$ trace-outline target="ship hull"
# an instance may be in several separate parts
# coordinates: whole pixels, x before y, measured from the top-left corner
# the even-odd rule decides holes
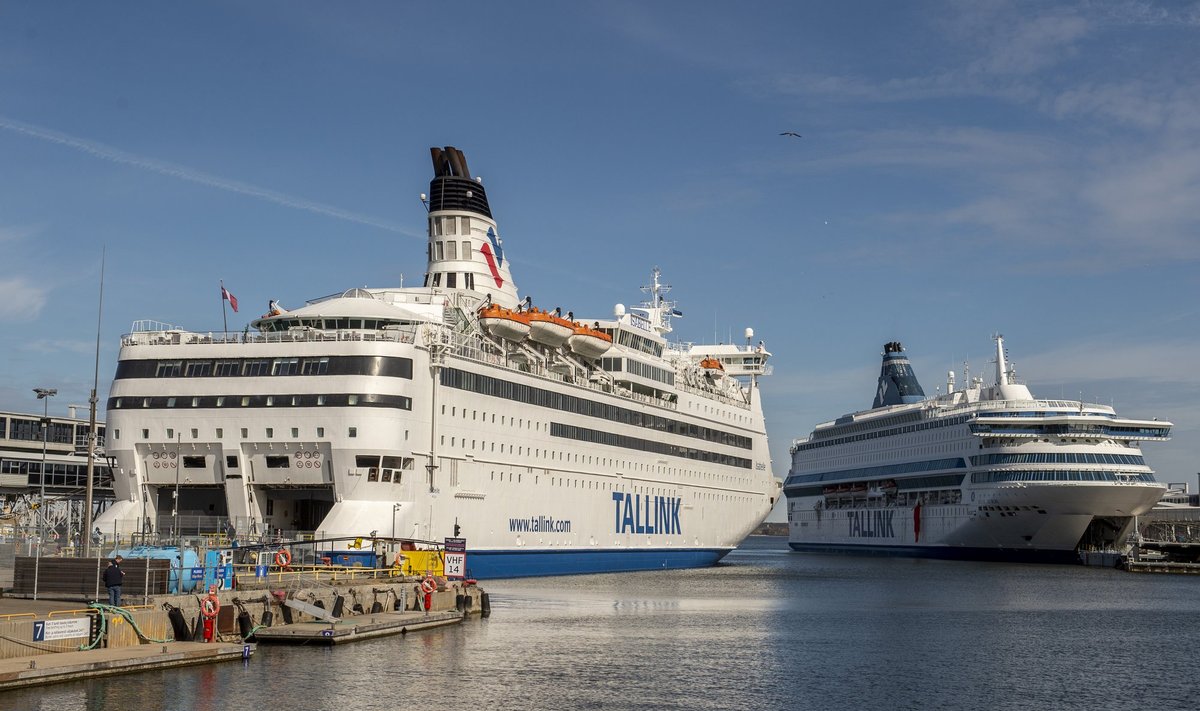
[[[1077,562],[1080,544],[1092,523],[1102,519],[1110,521],[1113,528],[1126,526],[1134,517],[1150,510],[1160,497],[1164,487],[1156,484],[1028,484],[1019,486],[969,487],[963,492],[962,504],[826,509],[818,506],[818,497],[796,502],[790,526],[789,546],[794,550],[805,551],[877,554],[956,559],[1056,562]]]

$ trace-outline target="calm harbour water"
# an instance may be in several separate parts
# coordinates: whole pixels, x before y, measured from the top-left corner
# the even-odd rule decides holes
[[[1195,709],[1200,703],[1200,577],[1148,576],[1094,568],[816,555],[788,552],[781,538],[753,538],[714,569],[487,582],[494,614],[453,627],[335,648],[262,646],[251,661],[74,683],[0,695],[0,709],[90,710],[115,709],[335,709],[345,711],[453,706],[470,709],[1152,709]]]

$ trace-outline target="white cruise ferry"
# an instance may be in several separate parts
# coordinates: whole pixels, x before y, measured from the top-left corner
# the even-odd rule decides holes
[[[1119,418],[1111,407],[1072,401],[1034,399],[1026,385],[1018,383],[1006,359],[1002,337],[996,337],[995,384],[986,387],[978,377],[956,390],[953,371],[948,374],[946,394],[926,399],[899,342],[886,343],[874,407],[818,425],[807,438],[793,441],[791,470],[784,486],[788,501],[789,541],[792,549],[810,551],[857,551],[951,558],[1076,561],[1080,549],[1098,550],[1119,547],[1135,525],[1135,517],[1150,510],[1166,490],[1143,460],[1141,442],[1168,440],[1171,422]]]
[[[141,321],[124,337],[108,406],[109,454],[116,458],[116,502],[96,523],[104,530],[136,531],[170,516],[177,487],[180,513],[226,517],[238,531],[304,531],[327,537],[378,535],[432,541],[460,535],[467,540],[468,572],[479,578],[705,566],[727,554],[764,519],[781,493],[782,482],[772,475],[758,380],[768,373],[768,353],[747,328],[747,345],[696,345],[667,342],[675,310],[655,268],[647,302],[637,309],[616,305],[612,318],[577,319],[568,311],[538,309],[517,294],[509,256],[480,180],[471,176],[461,150],[431,148],[435,176],[423,200],[428,210],[427,274],[422,288],[353,288],[289,311],[275,305],[244,334],[202,333]]]

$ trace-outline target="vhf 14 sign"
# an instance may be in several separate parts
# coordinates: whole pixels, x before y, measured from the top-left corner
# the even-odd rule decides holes
[[[444,557],[444,576],[449,579],[461,579],[465,578],[466,562],[466,538],[445,538]]]

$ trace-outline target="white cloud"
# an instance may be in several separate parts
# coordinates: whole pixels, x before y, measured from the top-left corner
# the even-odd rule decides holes
[[[37,284],[26,278],[17,276],[0,277],[0,322],[20,322],[33,320],[38,317],[46,302],[48,287]]]

